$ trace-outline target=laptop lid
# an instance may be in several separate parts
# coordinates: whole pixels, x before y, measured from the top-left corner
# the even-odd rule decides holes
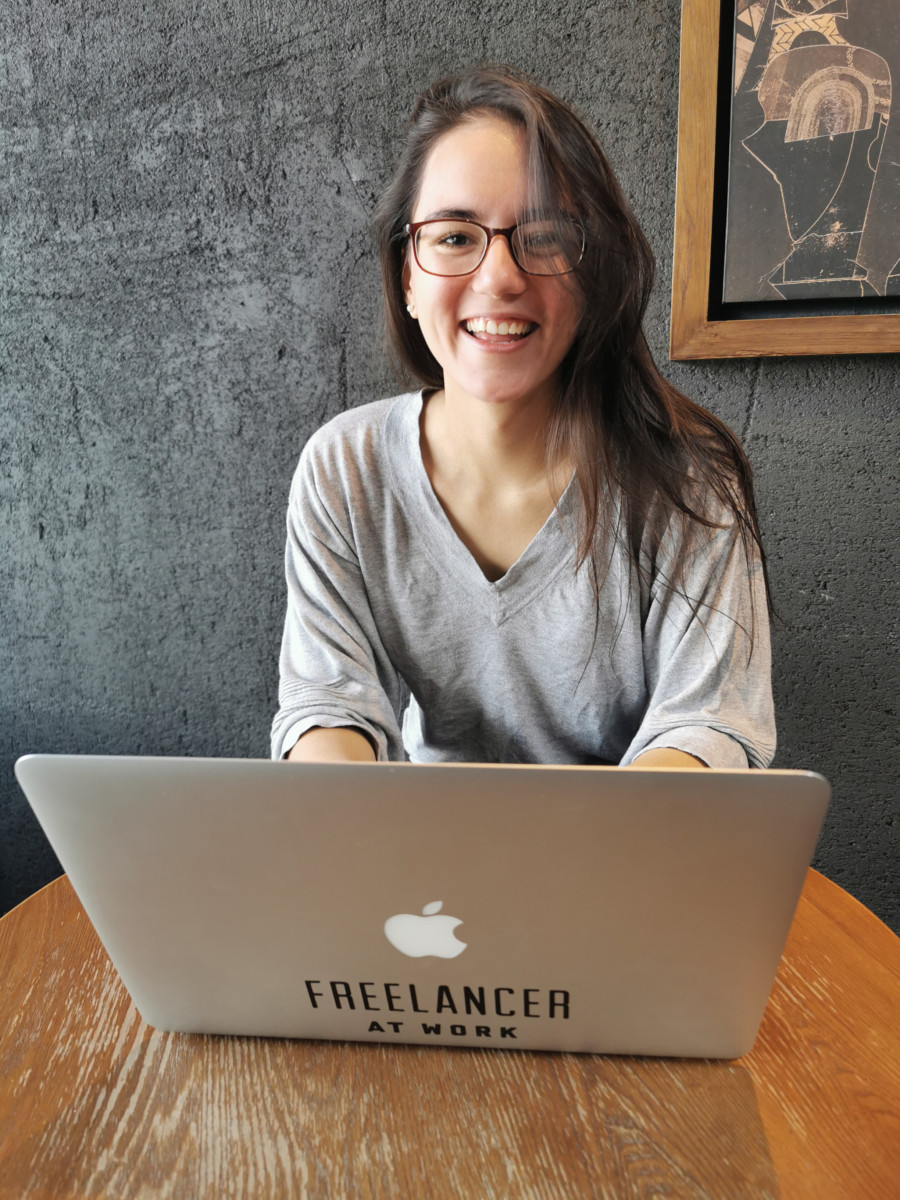
[[[16,762],[17,777],[138,1010],[147,1022],[163,1030],[484,1047],[735,1058],[752,1047],[828,803],[830,786],[814,773],[783,771],[673,771],[586,767],[378,764],[297,764],[265,761],[31,755]]]

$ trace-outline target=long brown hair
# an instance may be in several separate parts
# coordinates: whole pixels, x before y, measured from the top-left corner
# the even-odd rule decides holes
[[[633,569],[646,578],[649,573],[683,595],[686,565],[700,548],[702,530],[735,524],[748,566],[759,557],[768,594],[768,582],[753,494],[752,472],[738,439],[723,422],[681,393],[659,373],[641,328],[654,277],[653,253],[598,142],[569,106],[521,73],[509,67],[475,67],[426,89],[415,105],[398,169],[376,210],[375,221],[381,259],[387,340],[396,365],[431,389],[443,386],[443,372],[406,309],[401,276],[408,246],[404,228],[411,219],[427,157],[438,139],[462,122],[494,114],[522,129],[526,149],[530,205],[543,212],[575,215],[587,233],[584,256],[572,278],[585,301],[575,340],[561,367],[559,393],[547,433],[547,460],[549,466],[574,460],[580,494],[576,570],[587,562],[596,601],[617,540],[626,544]],[[654,561],[667,528],[681,550],[667,567]],[[619,496],[618,504],[603,503],[606,494]],[[700,600],[686,596],[697,614]]]

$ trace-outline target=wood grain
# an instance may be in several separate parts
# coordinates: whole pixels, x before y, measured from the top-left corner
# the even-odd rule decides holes
[[[159,1033],[140,1020],[65,878],[57,881],[0,921],[0,1069],[0,1194],[4,1197],[611,1197],[892,1197],[900,1174],[900,1056],[895,1016],[900,987],[900,943],[872,914],[811,871],[759,1039],[751,1055],[731,1063],[191,1036]]]
[[[738,357],[900,352],[900,314],[738,320],[709,320],[710,261],[712,241],[716,98],[721,0],[682,0],[682,17],[676,199],[670,338],[670,357],[674,360]]]

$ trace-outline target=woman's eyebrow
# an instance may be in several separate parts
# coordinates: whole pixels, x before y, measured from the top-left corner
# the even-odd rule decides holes
[[[446,208],[445,209],[437,210],[427,215],[423,220],[447,219],[478,220],[477,215],[473,210]]]
[[[556,210],[549,208],[533,208],[525,211],[519,217],[518,223],[533,221],[560,219],[576,220],[575,215],[565,210]],[[451,219],[479,221],[479,214],[473,210],[457,208],[444,208],[430,213],[421,220]]]

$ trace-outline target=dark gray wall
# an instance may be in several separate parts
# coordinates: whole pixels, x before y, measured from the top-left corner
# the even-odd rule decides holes
[[[0,906],[9,907],[59,870],[12,779],[14,757],[34,750],[265,756],[283,603],[281,573],[283,513],[291,470],[305,439],[327,416],[397,390],[381,355],[377,272],[368,228],[373,201],[386,180],[396,134],[417,91],[435,76],[479,59],[510,61],[534,73],[576,105],[598,131],[659,257],[659,283],[647,326],[651,345],[665,363],[674,199],[680,5],[676,0],[605,0],[601,3],[395,3],[169,0],[142,7],[122,0],[6,0],[0,12],[0,252],[2,256],[0,584]],[[816,864],[897,927],[900,922],[896,892],[897,668],[893,583],[898,576],[896,358],[811,358],[670,365],[671,379],[742,432],[757,470],[759,499],[782,623],[774,630],[781,765],[821,769],[834,783],[834,801]]]

